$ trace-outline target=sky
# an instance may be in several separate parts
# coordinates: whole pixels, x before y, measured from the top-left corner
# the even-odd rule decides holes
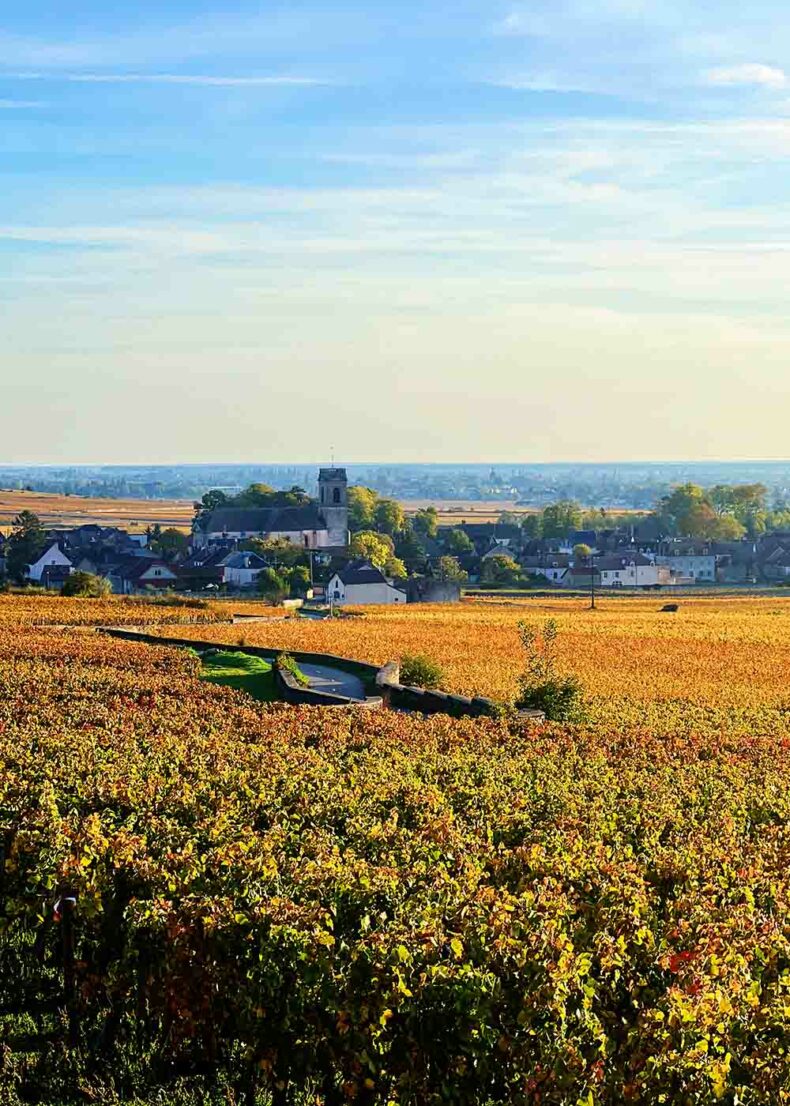
[[[331,454],[348,461],[558,461],[787,458],[790,415],[790,24],[780,0],[574,0],[224,1],[10,0],[0,17],[0,462],[325,461]]]

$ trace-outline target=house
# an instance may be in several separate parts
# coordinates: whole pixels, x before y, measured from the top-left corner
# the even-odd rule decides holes
[[[218,588],[224,581],[224,560],[234,551],[229,544],[202,548],[194,552],[178,564],[176,570],[180,589],[189,591],[202,590],[208,587]]]
[[[198,518],[193,527],[193,549],[199,549],[219,543],[244,541],[251,538],[267,540],[284,540],[310,550],[345,548],[348,544],[348,484],[346,470],[333,468],[319,470],[319,500],[302,506],[253,508],[237,507],[219,507]]]
[[[254,587],[261,572],[266,566],[266,562],[255,553],[237,551],[226,556],[221,562],[223,570],[222,582],[230,587],[242,589]]]
[[[354,560],[333,574],[326,587],[326,600],[335,605],[387,605],[407,602],[407,594],[388,581],[381,571],[365,560]]]
[[[522,567],[529,575],[544,576],[551,584],[558,584],[562,582],[565,575],[571,564],[571,557],[567,554],[549,554],[525,555],[519,560]]]
[[[712,584],[716,583],[716,556],[707,546],[701,547],[679,547],[675,549],[670,547],[668,551],[658,553],[655,558],[656,564],[665,566],[669,568],[673,577],[677,579],[686,579],[694,583],[703,583]]]
[[[648,558],[638,553],[631,552],[624,555],[596,558],[592,567],[588,564],[574,566],[567,569],[562,579],[563,586],[586,589],[591,587],[593,577],[596,587],[603,588],[637,587],[646,588],[665,586],[674,582],[669,569],[654,563]]]
[[[121,594],[132,594],[150,589],[160,590],[174,587],[178,578],[176,572],[163,561],[154,557],[132,555],[115,564],[107,573],[114,592]]]
[[[600,572],[600,587],[657,587],[672,584],[672,576],[669,568],[655,563],[650,559],[639,553],[630,552],[624,555],[601,558],[595,562]]]
[[[56,564],[45,565],[40,578],[40,584],[47,589],[60,591],[72,572],[71,566]]]
[[[29,565],[27,575],[30,580],[40,584],[45,569],[52,566],[68,567],[69,571],[74,567],[72,561],[59,542],[52,542],[44,551],[37,560]]]

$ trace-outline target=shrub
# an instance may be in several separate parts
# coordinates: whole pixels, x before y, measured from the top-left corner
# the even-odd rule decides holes
[[[402,656],[400,666],[400,679],[402,684],[406,686],[413,686],[428,689],[438,688],[445,679],[443,670],[439,664],[424,654]]]
[[[71,574],[66,580],[61,589],[61,595],[68,597],[99,598],[105,598],[111,594],[112,590],[109,580],[88,572],[78,571]]]
[[[557,625],[555,620],[549,619],[540,630],[523,621],[518,624],[519,637],[526,654],[526,668],[518,679],[519,691],[515,706],[521,709],[534,709],[544,711],[548,720],[563,722],[581,722],[585,719],[584,690],[582,684],[574,675],[561,675],[557,673],[555,648],[557,636]]]
[[[301,670],[293,656],[286,653],[278,655],[276,663],[278,668],[287,670],[294,678],[299,685],[305,687],[309,686],[309,680]]]

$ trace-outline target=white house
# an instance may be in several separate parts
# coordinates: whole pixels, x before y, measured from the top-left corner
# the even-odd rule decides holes
[[[266,562],[255,553],[247,552],[234,552],[223,559],[221,563],[223,568],[222,583],[235,588],[249,588],[254,586],[261,572],[266,566]]]
[[[407,602],[407,595],[388,581],[380,570],[364,560],[357,560],[351,562],[332,576],[327,585],[325,593],[328,602],[338,605],[387,605]]]
[[[659,565],[641,554],[635,553],[628,553],[621,556],[613,556],[600,559],[595,563],[600,572],[600,587],[653,587],[667,585],[672,582],[670,570],[664,566]]]
[[[696,583],[707,583],[711,584],[716,582],[716,558],[713,553],[707,554],[660,554],[656,556],[656,564],[668,567],[673,577],[688,579]]]
[[[178,578],[175,572],[163,561],[157,558],[141,556],[130,556],[108,570],[107,577],[110,581],[114,592],[122,594],[131,594],[148,590],[161,590],[174,587]]]
[[[36,583],[40,582],[45,569],[52,566],[58,566],[70,569],[73,567],[72,562],[58,543],[54,542],[43,552],[37,560],[28,566],[28,578]]]

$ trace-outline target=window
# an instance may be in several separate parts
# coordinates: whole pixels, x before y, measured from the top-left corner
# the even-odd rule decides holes
[[[339,488],[333,488],[333,504],[340,504],[341,500],[341,494]]]

